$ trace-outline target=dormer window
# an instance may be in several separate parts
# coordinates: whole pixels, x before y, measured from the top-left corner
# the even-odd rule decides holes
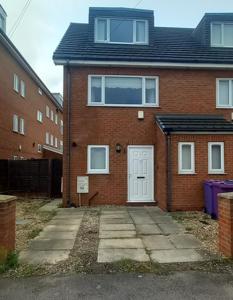
[[[227,23],[215,22],[211,24],[211,46],[216,47],[233,47],[233,23]]]
[[[118,19],[102,18],[97,18],[95,22],[95,42],[106,43],[130,44],[148,44],[148,22],[145,20]]]

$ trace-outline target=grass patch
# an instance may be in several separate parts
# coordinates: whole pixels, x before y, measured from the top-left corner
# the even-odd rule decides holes
[[[53,211],[40,211],[38,212],[41,218],[41,221],[45,223],[49,222],[57,213],[54,209]]]
[[[125,259],[121,260],[111,264],[114,271],[115,269],[117,272],[134,273],[156,273],[161,269],[159,264],[150,262],[139,262],[128,259]]]
[[[19,265],[18,260],[18,253],[14,251],[10,252],[7,256],[7,258],[5,262],[6,263],[0,264],[0,274],[4,273],[10,270],[11,269],[16,269],[18,266]]]

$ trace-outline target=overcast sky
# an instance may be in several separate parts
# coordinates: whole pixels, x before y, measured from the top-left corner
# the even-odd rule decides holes
[[[30,5],[25,14],[21,22],[11,39],[18,49],[51,91],[52,92],[62,92],[62,68],[54,65],[52,59],[52,55],[68,26],[70,22],[87,22],[88,18],[88,8],[91,6],[117,6],[134,8],[134,7],[154,10],[155,14],[155,26],[195,27],[203,16],[205,12],[233,12],[233,0],[194,0],[190,1],[186,0],[142,0],[139,4],[139,0],[45,0],[31,0]],[[27,0],[0,0],[1,4],[8,14],[7,23],[7,33],[9,33]]]

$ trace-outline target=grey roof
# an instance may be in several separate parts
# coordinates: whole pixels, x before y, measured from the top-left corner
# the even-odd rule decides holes
[[[54,60],[86,60],[113,61],[162,62],[187,63],[200,63],[233,64],[233,48],[226,48],[210,47],[208,38],[209,34],[210,22],[214,20],[233,20],[233,14],[206,14],[202,20],[196,28],[151,27],[150,32],[150,41],[149,45],[138,45],[94,43],[94,39],[93,22],[91,18],[90,24],[75,23],[71,23],[55,52],[53,56]],[[142,10],[142,14],[149,14],[151,12]],[[108,9],[113,14],[116,10]],[[98,13],[98,9],[94,9],[95,14]],[[133,11],[129,10],[131,16]],[[208,45],[203,40],[208,41]],[[105,7],[104,12],[108,10]],[[92,14],[94,13],[90,10]]]
[[[232,132],[233,135],[233,123],[225,119],[220,115],[200,115],[184,114],[186,115],[180,114],[163,114],[157,115],[155,117],[156,122],[161,129],[166,133],[179,132]]]

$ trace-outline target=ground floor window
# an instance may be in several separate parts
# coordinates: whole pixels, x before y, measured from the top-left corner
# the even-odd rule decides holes
[[[195,160],[194,147],[194,143],[192,142],[190,143],[182,142],[178,144],[178,170],[179,174],[191,174],[195,173]]]
[[[209,174],[219,174],[224,173],[224,142],[209,142],[208,145],[208,170]]]
[[[88,148],[88,154],[87,152],[88,160],[87,159],[88,163],[87,170],[88,168],[88,173],[95,174],[105,174],[109,173],[109,146],[103,145],[89,145]]]

